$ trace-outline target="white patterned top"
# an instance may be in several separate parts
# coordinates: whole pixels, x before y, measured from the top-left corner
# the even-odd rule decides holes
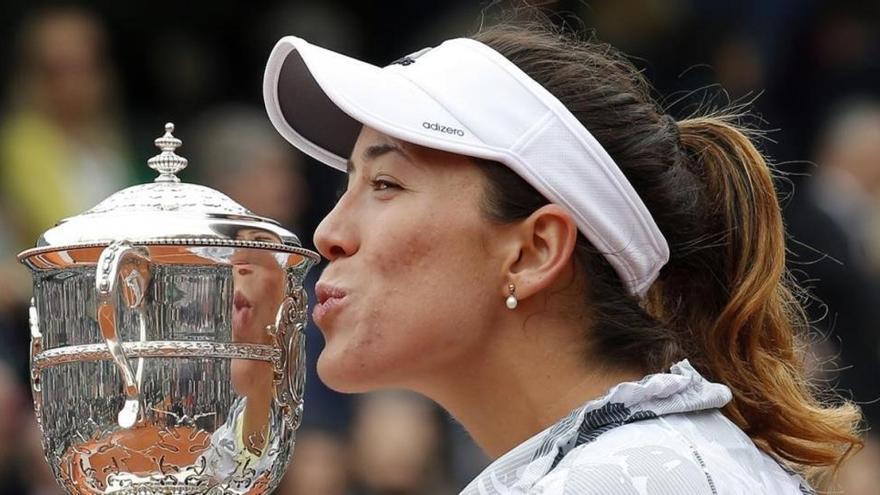
[[[462,495],[530,494],[535,495],[616,495],[747,494],[802,495],[815,493],[803,478],[791,472],[756,447],[747,435],[725,417],[719,410],[733,398],[728,387],[706,380],[685,360],[673,365],[669,373],[648,375],[638,382],[627,382],[616,385],[606,395],[588,402],[549,428],[529,439],[495,461],[462,491]]]

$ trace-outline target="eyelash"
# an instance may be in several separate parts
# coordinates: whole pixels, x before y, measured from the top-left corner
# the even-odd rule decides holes
[[[402,189],[399,185],[393,182],[387,180],[381,179],[375,179],[370,182],[373,189],[379,191],[390,189]]]
[[[380,179],[375,179],[370,181],[370,185],[374,191],[382,191],[390,189],[403,189],[400,185],[388,180]],[[347,191],[347,187],[341,187],[336,190],[335,202],[338,203],[342,197]]]

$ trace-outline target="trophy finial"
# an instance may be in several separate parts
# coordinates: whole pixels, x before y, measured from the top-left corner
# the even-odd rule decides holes
[[[174,124],[170,122],[165,124],[165,134],[154,141],[155,145],[161,150],[161,153],[149,159],[148,164],[151,168],[161,173],[155,180],[155,182],[180,182],[180,180],[175,174],[186,167],[188,163],[188,160],[176,154],[175,150],[182,145],[182,141],[172,135],[175,128]]]

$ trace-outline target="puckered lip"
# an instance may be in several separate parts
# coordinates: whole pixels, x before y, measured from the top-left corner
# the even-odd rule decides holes
[[[322,304],[333,298],[337,299],[341,299],[345,297],[346,291],[343,289],[325,282],[319,282],[316,286],[316,296],[318,304]]]
[[[239,310],[252,307],[250,300],[240,291],[236,290],[234,293],[233,302],[233,306],[235,310]]]

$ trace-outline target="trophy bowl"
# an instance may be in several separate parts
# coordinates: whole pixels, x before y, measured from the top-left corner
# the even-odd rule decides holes
[[[319,256],[303,247],[297,237],[272,220],[259,217],[214,189],[180,182],[176,175],[188,162],[174,152],[181,144],[168,123],[165,134],[155,142],[162,152],[148,162],[159,174],[155,181],[121,190],[81,215],[65,219],[41,236],[35,247],[19,254],[19,260],[32,270],[34,289],[30,310],[32,393],[46,458],[58,482],[71,494],[268,494],[277,486],[290,459],[303,411],[304,359],[307,300],[302,281]]]

